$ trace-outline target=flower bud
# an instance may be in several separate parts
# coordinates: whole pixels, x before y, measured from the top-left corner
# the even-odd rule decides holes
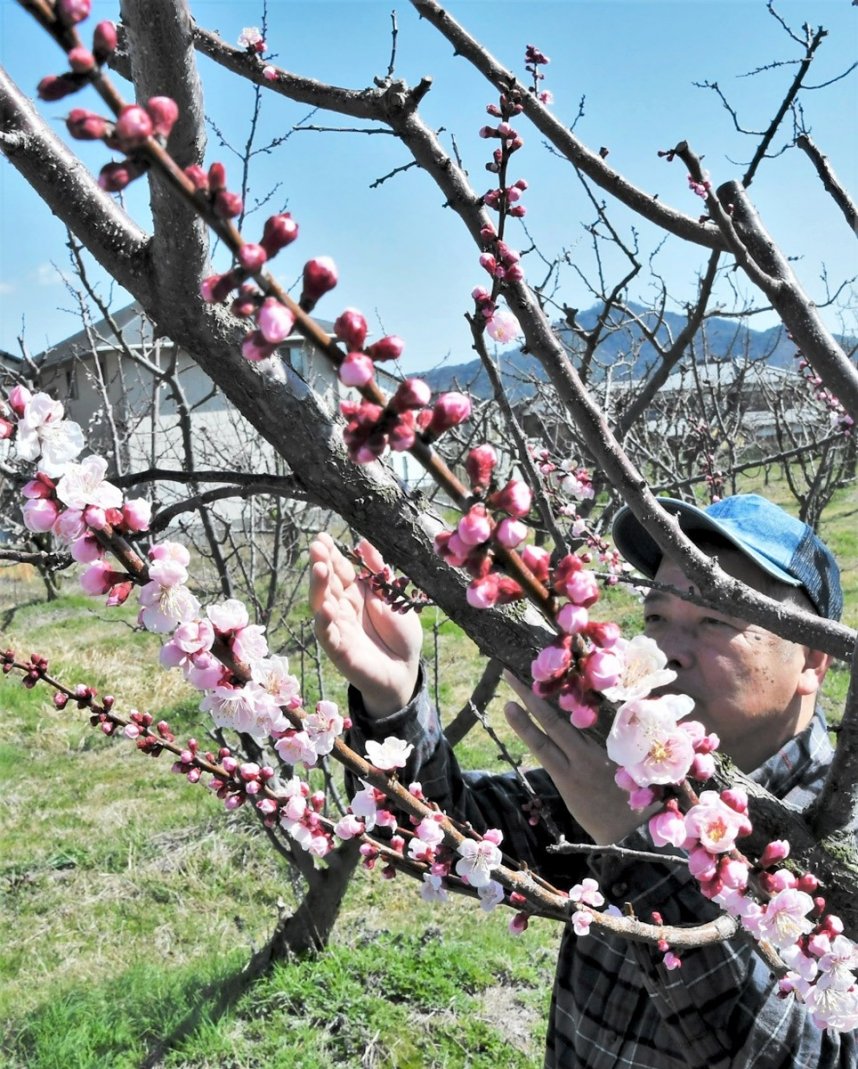
[[[398,412],[422,408],[427,405],[431,397],[431,388],[422,380],[410,377],[400,384],[390,402],[391,407]]]
[[[466,459],[465,464],[472,490],[476,493],[486,489],[490,483],[493,471],[497,461],[497,455],[493,447],[487,443],[471,449]]]
[[[431,436],[436,436],[451,428],[465,422],[471,415],[471,401],[466,395],[456,392],[450,392],[441,395],[437,400],[433,408],[431,420],[427,428],[427,433]]]
[[[114,133],[117,143],[122,150],[128,152],[143,145],[148,137],[153,133],[153,123],[147,111],[141,106],[133,104],[123,106],[115,123]]]
[[[517,547],[527,537],[528,527],[520,520],[510,517],[505,517],[497,526],[494,533],[495,539],[503,546],[511,549]]]
[[[491,572],[485,577],[473,580],[469,585],[466,592],[466,597],[468,604],[477,609],[488,609],[497,603],[499,592],[499,577],[497,572]]]
[[[557,620],[558,625],[565,633],[572,634],[580,633],[587,625],[590,619],[587,608],[568,602],[558,611]]]
[[[14,431],[15,425],[9,421],[1,417],[0,418],[0,441],[10,439]]]
[[[81,45],[79,45],[69,50],[67,58],[72,71],[79,74],[85,74],[94,70],[96,63],[95,57],[92,52]]]
[[[546,581],[548,577],[550,566],[550,554],[544,548],[531,545],[526,545],[521,554],[523,562],[535,577],[542,582]]]
[[[256,319],[259,330],[265,341],[272,345],[280,344],[289,337],[293,329],[295,321],[295,315],[288,308],[275,298],[269,297],[264,300],[257,313]]]
[[[48,75],[41,79],[37,87],[37,94],[40,99],[49,102],[58,100],[78,90],[81,86],[81,81],[73,75]]]
[[[238,250],[237,257],[240,265],[248,272],[253,273],[259,271],[267,260],[267,253],[261,244],[244,242]]]
[[[94,113],[82,108],[75,108],[70,111],[66,121],[67,129],[73,138],[83,140],[97,140],[103,138],[108,128],[107,120]]]
[[[352,308],[346,308],[334,322],[333,331],[336,337],[346,345],[349,350],[363,350],[368,330],[366,319],[359,310]]]
[[[157,96],[149,99],[145,105],[145,109],[151,120],[154,134],[162,137],[167,138],[179,116],[179,109],[177,104],[172,98],[165,96]]]
[[[65,25],[70,26],[82,21],[88,17],[91,11],[91,0],[57,0],[55,7],[56,14]]]
[[[184,173],[192,183],[196,191],[205,192],[209,192],[209,175],[200,165],[190,165],[184,169]]]
[[[117,32],[115,24],[109,20],[103,20],[96,25],[93,34],[93,52],[97,61],[101,64],[112,55],[117,45]]]
[[[152,507],[150,502],[142,498],[126,500],[122,507],[123,524],[128,531],[135,532],[146,531],[150,525]]]
[[[457,532],[461,540],[466,546],[473,547],[483,544],[490,538],[494,524],[488,515],[485,506],[481,504],[476,504],[461,518],[457,526]]]
[[[389,335],[380,339],[368,347],[366,351],[374,361],[384,361],[398,359],[401,355],[404,349],[404,342],[402,338],[396,335]]]
[[[525,517],[530,510],[532,502],[532,493],[529,486],[521,480],[511,479],[502,489],[492,494],[488,500],[490,507],[505,512],[509,515],[518,518]]]
[[[308,261],[305,265],[303,273],[303,291],[301,297],[301,303],[308,311],[327,292],[334,288],[338,281],[338,273],[335,263],[330,257],[322,256]]]
[[[249,361],[254,362],[258,362],[266,359],[272,355],[276,346],[268,343],[260,331],[256,330],[247,335],[242,342],[241,351],[243,357]]]
[[[220,161],[215,161],[210,165],[208,173],[208,184],[212,194],[226,189],[226,172],[225,167]]]
[[[374,366],[372,360],[365,354],[361,352],[349,352],[338,368],[339,379],[348,387],[361,388],[367,385],[374,377]]]
[[[59,508],[56,501],[43,497],[27,500],[22,509],[23,521],[28,530],[37,533],[45,533],[51,530],[59,514]]]
[[[503,574],[499,574],[498,579],[498,595],[497,604],[502,605],[508,604],[517,601],[524,597],[524,592],[519,583],[510,576]]]
[[[416,437],[416,429],[413,411],[408,410],[401,413],[397,422],[388,433],[388,442],[392,450],[401,452],[409,450],[414,444]]]
[[[298,236],[298,225],[288,212],[269,217],[264,224],[263,235],[260,242],[270,257],[274,256],[278,251],[293,242]]]
[[[241,214],[243,207],[243,202],[240,196],[236,193],[223,189],[217,191],[214,198],[212,207],[215,214],[220,218],[228,219],[236,217]]]
[[[98,185],[107,192],[120,192],[144,172],[144,167],[136,162],[129,159],[120,162],[108,163],[101,169],[98,180]]]

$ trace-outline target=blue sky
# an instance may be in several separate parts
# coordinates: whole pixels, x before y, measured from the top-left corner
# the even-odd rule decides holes
[[[736,105],[746,128],[765,129],[795,69],[779,65],[755,77],[739,77],[764,64],[796,58],[797,50],[759,0],[529,0],[450,0],[451,12],[504,63],[523,75],[523,46],[533,42],[551,57],[544,85],[555,94],[554,111],[572,123],[583,95],[585,111],[576,132],[591,147],[609,146],[611,162],[637,184],[692,215],[702,204],[687,189],[681,164],[666,165],[655,153],[684,137],[703,155],[715,183],[740,176],[756,140],[740,136],[714,94],[692,86],[695,81],[716,80]],[[485,281],[472,243],[430,179],[414,168],[371,190],[370,184],[409,159],[390,136],[303,132],[294,133],[273,153],[259,157],[252,174],[251,200],[277,186],[270,205],[291,210],[301,226],[301,239],[273,263],[282,281],[291,285],[306,257],[331,254],[340,267],[341,284],[317,309],[331,319],[348,304],[362,308],[375,332],[397,332],[406,339],[406,370],[472,358],[465,319],[472,287]],[[30,351],[37,352],[78,329],[71,299],[56,269],[69,273],[64,231],[6,161],[0,160],[0,348],[15,351],[23,317]],[[281,66],[298,73],[360,89],[385,72],[390,54],[391,1],[272,0],[267,39]],[[763,166],[751,189],[753,199],[813,298],[824,300],[820,274],[824,264],[833,286],[857,271],[855,244],[803,155],[793,150]],[[397,74],[413,84],[426,74],[435,80],[420,110],[449,146],[453,137],[478,191],[490,187],[483,167],[492,144],[476,137],[493,91],[408,4],[398,6]],[[528,182],[526,226],[545,256],[565,249],[584,274],[593,269],[589,240],[581,224],[594,214],[571,167],[545,153],[538,134],[521,124],[525,145],[514,161]],[[845,80],[804,97],[806,121],[843,181],[858,194],[858,152],[855,128],[858,71]],[[858,54],[858,10],[843,0],[781,0],[777,10],[797,29],[804,20],[830,29],[809,80],[819,84],[844,71]],[[62,69],[62,54],[12,0],[0,0],[0,58],[14,78],[31,94],[41,75]],[[238,144],[253,102],[251,89],[200,58],[207,114]],[[671,238],[655,259],[680,311],[706,255]],[[261,22],[259,2],[192,2],[197,21],[234,42],[243,26]],[[264,105],[260,142],[292,130],[308,110],[272,96]],[[655,250],[660,237],[619,210],[612,217],[626,239],[636,224],[643,258]],[[574,271],[567,271],[557,298],[579,308],[593,301]],[[96,106],[93,93],[41,107],[62,134],[69,106]],[[145,226],[146,183],[138,183],[128,203]],[[95,170],[108,156],[104,147],[75,144]],[[206,161],[232,158],[211,133]],[[117,4],[95,1],[96,18],[116,17]],[[311,120],[322,127],[353,125],[321,112]],[[248,222],[249,239],[261,230],[261,213]],[[509,242],[522,248],[528,238],[512,229]],[[841,329],[835,310],[824,313],[832,328]],[[533,279],[542,274],[531,258],[525,265]],[[112,293],[116,308],[126,302],[120,291]],[[756,325],[771,326],[772,316],[760,316]],[[618,266],[607,260],[608,282]],[[633,296],[647,297],[645,284]]]

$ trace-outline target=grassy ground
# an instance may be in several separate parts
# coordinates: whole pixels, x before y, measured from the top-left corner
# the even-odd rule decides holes
[[[298,900],[288,872],[245,809],[228,816],[207,791],[170,773],[168,759],[141,758],[131,744],[99,735],[76,710],[56,711],[46,689],[26,690],[14,679],[0,681],[0,1065],[4,1069],[125,1069],[162,1065],[171,1069],[324,1069],[331,1066],[395,1069],[515,1069],[539,1066],[558,932],[552,922],[534,922],[521,938],[507,936],[507,914],[484,915],[467,902],[428,907],[404,878],[389,883],[361,869],[354,879],[327,954],[280,966],[235,1004],[224,1006],[222,997],[251,954],[269,937],[279,911]],[[121,710],[139,706],[170,720],[178,734],[205,736],[195,698],[177,674],[155,669],[159,639],[134,630],[132,609],[109,611],[97,602],[72,594],[49,606],[38,600],[39,586],[23,573],[0,574],[0,643],[49,656],[54,674],[116,694]],[[858,624],[858,493],[842,493],[829,510],[823,530],[844,565],[848,623]],[[442,709],[456,712],[482,669],[474,648],[450,622],[439,621]],[[496,761],[490,746],[476,734],[463,745],[463,763],[486,768]],[[638,609],[629,594],[615,591],[604,601],[605,614],[631,623]],[[830,674],[825,702],[833,714],[843,702],[848,673],[838,668]],[[423,614],[426,631],[433,631],[434,609]],[[500,696],[493,705],[492,722],[500,721]],[[333,679],[325,679],[332,697],[340,697]]]

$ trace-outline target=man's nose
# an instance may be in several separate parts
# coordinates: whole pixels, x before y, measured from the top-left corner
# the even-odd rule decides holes
[[[667,658],[667,668],[678,671],[689,668],[694,660],[694,638],[689,628],[677,625],[663,630],[658,637],[658,644]]]

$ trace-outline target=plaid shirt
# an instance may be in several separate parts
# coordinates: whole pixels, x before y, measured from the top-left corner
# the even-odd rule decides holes
[[[551,1006],[545,1060],[545,1069],[836,1069],[858,1069],[858,1033],[838,1034],[816,1029],[803,1005],[777,996],[775,982],[747,938],[738,937],[716,945],[683,951],[681,969],[667,971],[656,948],[625,940],[592,926],[589,935],[577,938],[569,925],[563,934]],[[552,841],[541,822],[534,828],[527,822],[527,795],[513,773],[462,772],[442,733],[438,716],[423,685],[407,708],[375,722],[366,716],[359,693],[350,689],[351,743],[360,753],[366,737],[382,738],[393,735],[415,745],[402,780],[420,780],[424,793],[446,811],[480,830],[494,826],[503,829],[505,852],[532,867],[559,888],[567,889],[587,875],[596,877],[607,900],[621,906],[629,902],[642,920],[658,910],[667,925],[697,923],[718,915],[718,908],[702,896],[686,867],[597,855],[561,855],[545,850]],[[833,751],[820,713],[806,731],[790,741],[752,775],[754,779],[795,808],[804,808],[819,790]],[[589,841],[572,819],[548,775],[539,768],[526,775],[555,822],[570,842]],[[624,846],[652,851],[652,844],[640,829],[622,842]]]

